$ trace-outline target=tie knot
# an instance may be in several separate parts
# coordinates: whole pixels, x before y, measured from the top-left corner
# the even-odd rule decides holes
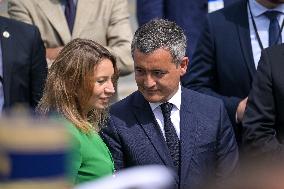
[[[277,16],[281,13],[278,11],[266,11],[264,14],[265,16],[269,18],[269,20],[272,20],[277,18]]]
[[[162,115],[169,114],[170,114],[173,107],[173,104],[169,103],[170,102],[166,102],[160,105],[162,113],[164,114]]]

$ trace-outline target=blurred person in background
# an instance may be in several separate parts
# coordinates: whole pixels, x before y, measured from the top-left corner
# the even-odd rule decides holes
[[[127,0],[39,0],[8,0],[8,13],[11,18],[35,25],[39,28],[42,37],[46,48],[46,55],[50,64],[55,59],[62,48],[71,40],[77,38],[90,39],[97,42],[109,50],[109,51],[116,56],[118,69],[121,76],[129,74],[133,72],[133,62],[131,57],[130,46],[132,37],[132,33],[130,25]]]
[[[24,23],[2,17],[0,17],[0,112],[8,110],[17,105],[23,105],[29,108],[34,109],[37,105],[41,97],[47,73],[47,64],[45,54],[45,48],[38,29],[34,26]]]
[[[231,121],[235,129],[237,140],[240,145],[241,141],[242,125],[243,116],[247,101],[247,97],[251,88],[253,79],[255,75],[261,52],[266,47],[282,43],[284,36],[283,28],[284,10],[283,0],[240,0],[218,11],[209,14],[203,30],[198,41],[195,52],[192,59],[191,64],[186,74],[182,77],[182,82],[185,87],[222,99],[225,105]]]
[[[176,1],[168,0],[137,0],[137,17],[139,26],[140,26],[155,18],[162,18],[170,20],[175,22],[183,28],[188,39],[187,44],[187,49],[186,53],[189,58],[191,58],[195,48],[197,40],[204,25],[205,20],[208,12],[208,0],[174,0]],[[225,6],[230,3],[237,0],[224,0]]]
[[[53,112],[57,113],[65,118],[69,129],[75,140],[75,156],[72,162],[72,167],[74,167],[73,181],[75,184],[87,181],[114,173],[114,167],[111,155],[107,147],[98,134],[99,125],[103,125],[107,115],[107,108],[110,98],[115,92],[114,86],[117,79],[117,70],[115,58],[111,53],[102,46],[93,41],[84,39],[75,39],[66,45],[59,54],[50,68],[43,96],[38,107],[38,112],[44,115],[52,114]]]
[[[242,166],[242,168],[236,174],[225,182],[220,186],[213,185],[210,183],[203,189],[283,189],[284,183],[284,167],[282,162],[281,161],[267,162],[262,162],[262,164],[258,164],[261,162],[257,162],[257,159],[254,159],[246,163],[250,163],[245,166],[246,167]]]
[[[262,53],[255,79],[254,80],[251,91],[248,98],[248,101],[244,116],[243,125],[243,146],[245,153],[249,158],[258,159],[269,159],[280,163],[283,162],[284,154],[284,127],[283,129],[284,121],[284,81],[283,76],[284,66],[283,62],[284,56],[284,45],[282,44],[265,49]]]

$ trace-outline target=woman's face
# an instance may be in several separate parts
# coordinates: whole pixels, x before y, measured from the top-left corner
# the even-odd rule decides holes
[[[107,107],[109,103],[111,97],[115,92],[114,86],[112,80],[112,79],[114,75],[114,70],[112,62],[108,59],[102,59],[94,68],[93,82],[94,82],[93,88],[93,92],[91,97],[89,100],[88,104],[89,110],[96,108],[97,109],[103,109]]]

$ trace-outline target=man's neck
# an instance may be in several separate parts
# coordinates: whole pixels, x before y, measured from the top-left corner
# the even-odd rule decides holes
[[[269,9],[272,9],[278,6],[280,4],[273,0],[256,0],[258,3],[265,7]]]

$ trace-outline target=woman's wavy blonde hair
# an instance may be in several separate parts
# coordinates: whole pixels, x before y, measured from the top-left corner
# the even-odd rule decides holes
[[[40,101],[36,111],[41,114],[46,115],[54,111],[61,114],[70,121],[83,132],[88,133],[93,128],[98,129],[98,123],[104,119],[106,115],[106,110],[97,110],[95,109],[87,113],[87,115],[83,115],[83,107],[85,106],[92,95],[94,82],[93,81],[94,67],[104,59],[108,59],[113,63],[114,73],[113,82],[115,87],[118,77],[118,72],[115,58],[109,51],[99,44],[91,40],[83,39],[75,39],[68,43],[61,51],[58,56],[52,64],[49,70],[44,90],[43,96]]]

